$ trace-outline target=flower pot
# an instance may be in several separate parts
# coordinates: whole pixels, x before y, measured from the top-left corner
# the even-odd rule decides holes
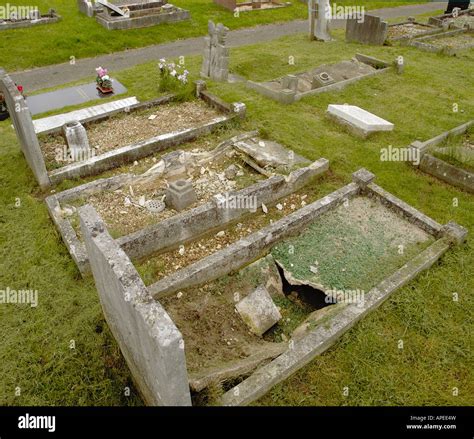
[[[97,85],[97,88],[101,93],[106,94],[113,93],[113,88],[106,88],[99,85]]]

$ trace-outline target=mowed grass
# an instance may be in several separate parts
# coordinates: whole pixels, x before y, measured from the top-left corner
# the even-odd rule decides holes
[[[231,11],[214,4],[213,0],[176,0],[171,2],[177,6],[190,11],[192,19],[179,22],[138,29],[108,31],[93,19],[79,12],[76,0],[33,0],[28,6],[37,6],[44,15],[52,7],[63,17],[59,23],[35,27],[28,29],[19,29],[0,32],[0,66],[9,71],[14,71],[47,65],[70,62],[71,57],[80,58],[90,57],[182,39],[206,35],[208,20],[221,22],[233,30],[240,28],[307,18],[307,5],[297,0],[293,0],[291,7],[242,13],[237,18]],[[424,3],[424,0],[401,1],[377,0],[360,2],[368,9],[400,6],[398,5]],[[12,6],[25,5],[24,0],[11,0],[7,3]],[[354,4],[348,0],[337,1],[337,5]]]
[[[418,171],[405,163],[380,161],[380,147],[404,147],[414,140],[425,140],[474,118],[474,89],[468,85],[474,66],[474,50],[453,58],[422,52],[412,48],[362,46],[343,43],[343,32],[335,32],[337,41],[326,44],[307,41],[303,36],[286,37],[275,42],[231,50],[231,67],[234,72],[252,79],[262,80],[349,58],[359,51],[389,61],[402,54],[406,61],[405,73],[400,76],[393,71],[358,82],[339,92],[324,93],[287,106],[280,105],[248,89],[242,84],[209,84],[210,90],[228,101],[244,101],[248,108],[248,116],[241,129],[258,129],[310,159],[326,158],[330,160],[330,172],[317,189],[323,195],[350,181],[352,172],[364,166],[376,174],[378,184],[441,223],[453,220],[474,231],[474,197]],[[141,402],[133,386],[129,397],[125,389],[131,385],[131,376],[105,323],[92,278],[82,279],[48,216],[43,198],[21,153],[9,121],[0,123],[0,201],[0,289],[34,289],[39,291],[39,307],[0,304],[0,404],[17,405],[137,405]],[[429,270],[397,292],[377,310],[368,315],[329,349],[257,402],[262,405],[470,405],[474,404],[473,317],[474,256],[471,236],[465,245],[454,248]],[[346,103],[360,106],[394,123],[394,132],[377,135],[366,141],[357,139],[326,118],[325,113],[328,103]],[[157,87],[155,62],[114,75],[142,99],[152,97]],[[188,68],[197,76],[201,60],[196,56],[186,60]],[[295,56],[296,66],[288,65],[288,56]],[[453,112],[453,103],[458,103],[459,112]],[[80,183],[68,181],[62,188]],[[18,198],[21,202],[21,207],[14,207]]]

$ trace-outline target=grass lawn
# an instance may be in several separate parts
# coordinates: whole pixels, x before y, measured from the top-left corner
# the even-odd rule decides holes
[[[453,220],[470,229],[471,235],[467,243],[450,251],[435,266],[402,289],[348,332],[331,348],[258,401],[261,405],[474,405],[473,317],[474,257],[472,250],[474,223],[474,197],[418,171],[405,163],[380,161],[380,147],[405,147],[415,140],[425,140],[474,118],[474,88],[468,86],[474,66],[474,51],[450,58],[420,51],[411,47],[372,47],[343,43],[343,31],[336,31],[336,41],[327,44],[310,42],[302,35],[231,51],[231,70],[254,80],[266,80],[326,63],[347,59],[360,52],[390,61],[403,54],[406,62],[405,74],[399,76],[393,71],[360,81],[339,92],[323,93],[287,106],[280,105],[248,89],[242,84],[209,84],[209,89],[228,101],[244,101],[248,108],[248,116],[241,129],[258,129],[310,159],[326,158],[330,160],[330,173],[316,189],[322,196],[349,182],[353,171],[365,167],[376,174],[378,184],[441,223]],[[39,306],[0,305],[0,405],[142,405],[134,387],[127,397],[124,388],[131,385],[131,376],[106,325],[92,278],[82,279],[51,221],[43,201],[45,193],[40,192],[22,155],[9,121],[0,122],[0,288],[39,290]],[[354,138],[324,116],[328,103],[347,103],[364,108],[394,123],[394,132],[378,134],[366,141]],[[157,84],[156,66],[154,62],[113,74],[129,88],[129,93],[145,100],[155,95]],[[199,71],[200,57],[187,58],[187,66],[196,76]],[[295,56],[296,66],[288,65],[288,56]],[[80,182],[64,182],[61,187],[69,187]],[[453,112],[453,103],[458,103],[459,112]],[[460,300],[452,300],[455,292]]]
[[[221,22],[233,30],[240,28],[307,18],[307,6],[298,0],[293,0],[291,7],[245,13],[241,13],[239,17],[234,17],[233,13],[222,7],[214,4],[212,0],[176,0],[171,3],[190,11],[191,19],[176,23],[162,25],[146,28],[121,31],[108,31],[96,22],[95,18],[90,18],[80,13],[75,0],[36,0],[28,5],[37,6],[44,14],[52,7],[63,17],[59,23],[30,28],[5,31],[0,31],[0,66],[9,71],[14,71],[47,65],[69,62],[72,56],[78,59],[178,40],[207,34],[207,23],[209,19],[217,22]],[[424,3],[423,0],[402,1],[378,0],[360,2],[368,9],[399,6],[405,4]],[[10,0],[9,5],[24,5],[24,0]],[[349,0],[340,0],[337,4],[352,4]]]

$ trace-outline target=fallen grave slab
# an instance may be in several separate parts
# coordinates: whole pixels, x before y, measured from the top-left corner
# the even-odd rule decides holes
[[[392,131],[394,127],[393,124],[359,107],[346,104],[342,105],[328,104],[327,114],[337,122],[349,128],[349,130],[360,137],[365,138],[373,133],[385,131]]]

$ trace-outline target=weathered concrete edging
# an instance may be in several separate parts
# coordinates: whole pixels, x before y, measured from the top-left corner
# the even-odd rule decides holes
[[[438,158],[429,153],[430,148],[436,147],[447,139],[448,137],[462,135],[474,124],[474,120],[471,120],[450,130],[444,132],[424,142],[415,141],[410,145],[420,157],[418,168],[423,171],[447,183],[460,188],[470,193],[474,193],[474,173],[457,167]]]
[[[427,30],[417,35],[411,36],[401,36],[393,38],[387,38],[385,42],[404,42],[408,40],[417,39],[425,36],[429,36],[437,34],[443,32],[443,29],[435,26],[415,21],[406,20],[402,22],[390,24],[388,26],[389,28],[392,27],[410,24],[416,25],[427,28]]]
[[[6,22],[0,24],[0,31],[5,30],[28,28],[37,26],[41,25],[52,24],[61,21],[61,16],[57,14],[53,9],[47,15],[40,14],[39,18],[34,20],[21,20],[8,23]]]
[[[460,48],[455,49],[443,47],[439,47],[433,44],[431,44],[428,42],[437,39],[448,38],[455,35],[466,33],[466,34],[473,32],[468,29],[457,29],[449,31],[437,33],[437,34],[425,36],[410,40],[409,45],[413,46],[424,51],[435,53],[441,53],[445,54],[449,56],[454,56],[460,52],[470,49],[474,47],[474,43],[465,46]]]
[[[148,287],[153,298],[157,299],[168,296],[181,289],[199,285],[225,275],[240,268],[256,259],[273,245],[279,241],[295,233],[324,213],[356,195],[359,191],[359,186],[353,182],[316,201],[262,229],[182,269],[177,271],[153,284]]]
[[[52,220],[59,232],[70,254],[77,266],[81,274],[85,275],[90,272],[90,266],[84,242],[80,241],[69,219],[62,216],[61,209],[61,203],[66,201],[73,200],[81,196],[96,192],[101,190],[118,188],[127,182],[133,179],[133,175],[129,174],[124,174],[109,178],[96,180],[92,182],[51,195],[45,199],[45,202]]]
[[[219,204],[219,195],[212,200],[187,212],[179,213],[161,222],[117,239],[117,243],[127,254],[132,259],[145,257],[155,252],[176,246],[210,232],[214,229],[236,220],[251,212],[249,209],[229,209]],[[45,201],[50,215],[78,268],[83,276],[91,271],[84,243],[80,241],[69,219],[63,217],[60,204],[87,195],[104,190],[114,190],[120,188],[124,184],[133,182],[135,176],[131,174],[123,174],[109,178],[96,180],[47,197]],[[269,204],[298,190],[329,169],[329,162],[325,159],[320,159],[309,166],[295,170],[286,178],[280,175],[272,177],[228,195],[238,197],[256,197],[258,208],[262,203]]]

